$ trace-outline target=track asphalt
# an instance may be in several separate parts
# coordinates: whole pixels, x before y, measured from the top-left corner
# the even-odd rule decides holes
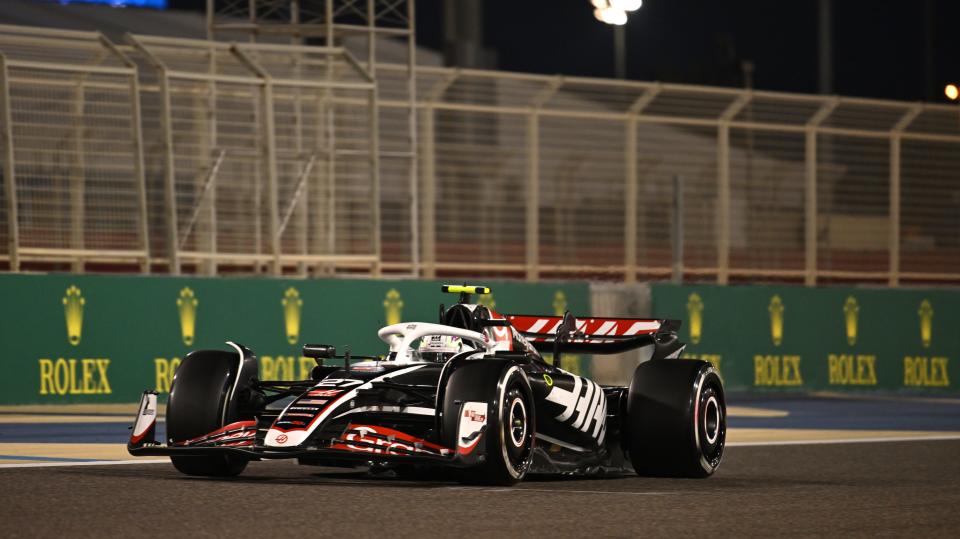
[[[3,497],[0,512],[5,537],[191,536],[508,537],[620,537],[702,535],[709,536],[867,536],[956,537],[960,521],[960,459],[960,441],[883,443],[730,448],[723,466],[712,478],[701,480],[622,478],[579,480],[534,477],[513,488],[464,487],[444,481],[416,482],[370,478],[364,473],[298,466],[287,462],[252,463],[244,475],[232,480],[197,479],[180,475],[169,464],[0,469]]]
[[[0,468],[0,519],[5,537],[29,537],[161,534],[177,536],[449,536],[619,537],[691,535],[748,536],[958,536],[960,516],[960,439],[945,439],[852,443],[813,443],[808,432],[859,432],[870,440],[872,429],[893,433],[923,428],[927,436],[950,437],[960,430],[960,405],[954,400],[827,398],[760,399],[746,404],[777,413],[745,413],[731,419],[731,432],[776,432],[751,445],[746,441],[728,447],[724,463],[714,476],[704,480],[652,479],[630,476],[595,479],[531,477],[514,488],[466,487],[440,478],[416,482],[370,476],[362,471],[300,466],[290,462],[254,462],[239,479],[217,480],[181,476],[169,463],[112,465],[68,457],[54,451],[51,456],[33,455],[28,464],[54,467]],[[6,435],[14,433],[35,452],[66,444],[70,439],[42,437],[46,443],[38,443],[16,423],[5,424],[0,416],[0,445],[13,445]]]

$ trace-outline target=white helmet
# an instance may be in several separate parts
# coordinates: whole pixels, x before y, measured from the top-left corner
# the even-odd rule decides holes
[[[428,335],[421,338],[418,350],[420,357],[426,360],[441,362],[445,361],[453,355],[461,351],[463,344],[460,337],[444,335]]]

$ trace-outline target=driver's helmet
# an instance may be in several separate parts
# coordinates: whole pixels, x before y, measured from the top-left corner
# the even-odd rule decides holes
[[[463,343],[459,337],[444,335],[428,335],[421,338],[418,350],[420,358],[427,361],[444,362],[457,353],[461,351]]]

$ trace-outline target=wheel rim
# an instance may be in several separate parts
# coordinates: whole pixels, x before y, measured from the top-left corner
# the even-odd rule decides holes
[[[530,463],[532,454],[533,432],[530,414],[529,402],[520,387],[515,383],[510,385],[503,395],[501,413],[501,446],[505,463],[509,472],[518,479],[524,475]]]
[[[703,417],[704,429],[706,441],[711,445],[716,444],[720,431],[721,413],[718,402],[715,396],[711,395],[707,400],[704,410]]]
[[[510,439],[514,447],[520,448],[524,445],[527,429],[526,408],[521,397],[514,397],[511,403],[508,416],[509,422]]]
[[[722,455],[725,443],[725,432],[726,434],[724,411],[722,403],[722,395],[714,385],[710,384],[706,386],[700,395],[699,404],[699,421],[697,425],[700,452],[707,467],[714,468],[718,465]]]

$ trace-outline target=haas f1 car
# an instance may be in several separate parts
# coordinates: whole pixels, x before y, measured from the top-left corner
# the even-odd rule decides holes
[[[167,444],[155,441],[157,393],[144,392],[127,448],[132,455],[168,455],[176,469],[188,475],[231,476],[241,473],[250,460],[297,459],[300,464],[328,466],[367,466],[415,475],[433,467],[456,471],[450,475],[464,482],[509,485],[522,480],[527,473],[586,474],[633,472],[653,476],[707,477],[717,469],[723,455],[726,429],[724,392],[721,379],[709,362],[678,359],[685,346],[677,340],[678,320],[600,318],[576,319],[568,312],[563,316],[502,315],[470,300],[472,294],[490,293],[488,287],[443,286],[445,292],[460,293],[459,302],[446,309],[441,304],[439,323],[410,322],[386,326],[377,333],[390,350],[383,356],[338,355],[332,345],[303,345],[303,355],[317,360],[309,380],[259,381],[256,357],[249,349],[231,342],[229,351],[197,350],[184,357],[172,383],[166,414]],[[629,386],[605,386],[562,369],[563,354],[613,354],[639,348],[645,352]]]

